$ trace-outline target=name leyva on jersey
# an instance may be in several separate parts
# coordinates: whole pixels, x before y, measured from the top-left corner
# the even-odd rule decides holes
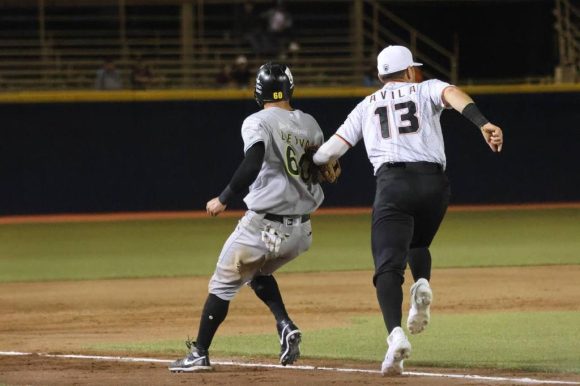
[[[289,145],[298,145],[305,149],[310,146],[310,140],[307,138],[299,137],[292,133],[279,130],[279,135],[282,141],[288,144]]]
[[[387,99],[388,96],[391,99],[396,99],[405,97],[410,95],[416,93],[416,87],[414,84],[409,87],[402,87],[395,90],[380,90],[369,96],[369,103],[376,102],[377,97],[379,97],[383,100]]]

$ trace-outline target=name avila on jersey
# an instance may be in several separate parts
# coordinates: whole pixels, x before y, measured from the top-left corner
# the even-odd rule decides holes
[[[369,96],[369,102],[375,102],[377,97],[380,96],[383,100],[387,99],[387,95],[392,99],[396,99],[405,97],[411,94],[416,93],[416,88],[414,84],[409,87],[402,87],[396,90],[392,91],[385,90],[381,90]]]
[[[291,133],[286,132],[282,132],[280,129],[279,134],[282,140],[283,141],[290,145],[294,144],[295,145],[299,145],[304,149],[305,149],[310,146],[310,141],[306,138],[299,137]]]

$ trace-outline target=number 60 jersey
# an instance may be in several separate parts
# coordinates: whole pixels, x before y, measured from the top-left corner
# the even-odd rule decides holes
[[[389,82],[381,89],[368,96],[355,107],[341,127],[335,133],[353,146],[363,137],[369,159],[373,166],[375,174],[381,165],[386,162],[410,162],[427,161],[441,164],[444,168],[446,162],[444,150],[444,145],[440,122],[440,114],[446,107],[442,98],[443,90],[451,85],[435,79],[419,83]]]
[[[248,195],[243,199],[249,209],[259,213],[271,213],[281,215],[299,215],[312,213],[317,209],[324,199],[323,192],[319,184],[313,182],[304,164],[305,160],[305,148],[314,145],[321,145],[324,140],[323,134],[316,120],[310,115],[299,110],[290,111],[276,107],[270,107],[253,114],[246,118],[242,126],[242,136],[244,143],[244,153],[257,142],[263,142],[265,146],[265,155],[261,169],[256,179],[250,187]]]

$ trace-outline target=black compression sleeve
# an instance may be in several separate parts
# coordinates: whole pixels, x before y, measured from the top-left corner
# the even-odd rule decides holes
[[[263,142],[257,142],[247,150],[244,159],[235,172],[230,182],[220,195],[219,200],[222,204],[226,205],[233,197],[247,189],[256,178],[261,168],[264,159],[265,151],[265,146]]]
[[[490,121],[482,115],[477,106],[473,102],[466,105],[461,114],[468,119],[479,128],[480,128],[484,125]]]

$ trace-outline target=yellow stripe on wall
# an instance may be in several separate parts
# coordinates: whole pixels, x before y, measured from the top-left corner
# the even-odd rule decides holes
[[[129,90],[119,91],[98,91],[94,90],[72,91],[29,91],[0,93],[0,103],[59,103],[82,102],[128,102],[151,101],[198,100],[237,100],[253,98],[253,90],[221,89],[192,89],[188,90],[158,90],[136,91]],[[551,85],[501,85],[479,86],[462,86],[460,87],[471,95],[486,94],[544,93],[551,92],[580,92],[580,84],[553,84]],[[328,98],[363,97],[372,93],[376,89],[361,87],[329,87],[327,88],[297,88],[294,96],[298,98]]]

